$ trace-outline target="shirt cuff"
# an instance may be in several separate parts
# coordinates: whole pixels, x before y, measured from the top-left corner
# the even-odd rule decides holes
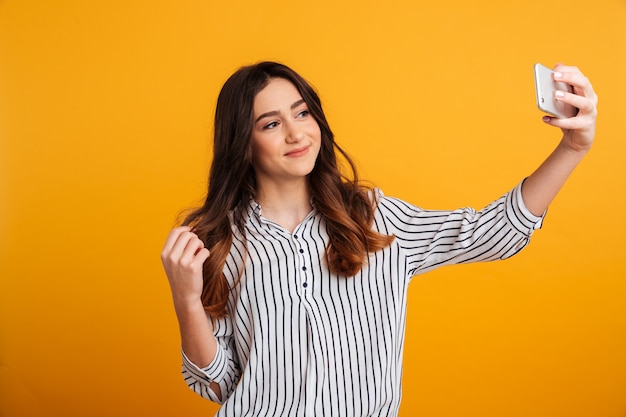
[[[526,206],[523,200],[521,191],[523,182],[522,180],[507,196],[506,207],[508,220],[516,230],[525,235],[530,236],[534,230],[540,229],[543,224],[543,220],[546,214],[546,211],[540,216],[534,215]]]
[[[183,361],[183,374],[186,381],[190,378],[199,384],[187,382],[191,389],[204,397],[208,397],[212,401],[222,405],[224,400],[216,395],[211,386],[213,382],[217,383],[220,387],[221,392],[223,397],[226,390],[224,375],[226,362],[226,355],[218,348],[216,355],[211,363],[206,367],[200,368],[189,359],[181,349]]]
[[[206,383],[217,382],[219,383],[225,373],[227,364],[226,356],[218,346],[215,356],[209,365],[203,368],[199,367],[190,360],[181,349],[183,361],[183,368],[197,378],[206,382]]]

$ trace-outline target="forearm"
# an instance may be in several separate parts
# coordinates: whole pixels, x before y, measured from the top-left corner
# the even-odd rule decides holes
[[[174,306],[179,324],[183,351],[190,361],[201,368],[209,365],[215,356],[217,349],[217,342],[213,334],[213,330],[201,302],[201,296],[203,289],[203,266],[210,254],[203,241],[186,225],[172,230],[169,234],[161,254],[163,264],[171,289]]]
[[[212,362],[215,357],[218,347],[211,324],[207,317],[201,302],[192,304],[176,305],[175,308],[178,319],[181,338],[181,344],[183,351],[189,360],[200,368],[205,368]],[[221,390],[217,383],[211,382],[210,386],[220,400],[222,399]]]
[[[570,85],[571,92],[556,91],[554,99],[578,108],[578,114],[574,117],[562,119],[547,116],[543,117],[544,122],[552,126],[560,128],[563,133],[563,138],[557,147],[545,161],[523,184],[522,195],[526,206],[534,215],[541,215],[553,200],[572,172],[589,150],[594,141],[598,99],[588,79],[575,67],[570,67],[559,64],[555,66],[554,79]]]
[[[183,364],[200,369],[201,372],[215,361],[218,352],[218,344],[213,332],[213,328],[207,316],[201,301],[201,296],[203,288],[203,266],[210,254],[203,241],[187,226],[173,229],[169,234],[161,254],[163,265],[170,284],[175,309],[179,325],[183,353]],[[220,386],[212,380],[209,385],[215,395],[207,393],[207,397],[213,400],[216,394],[218,401],[222,399]]]
[[[197,367],[203,368],[209,365],[213,360],[216,354],[217,348],[217,342],[213,333],[213,329],[210,322],[200,301],[196,303],[185,303],[181,305],[175,305],[176,312],[179,324],[182,348],[189,360],[193,362]]]
[[[589,150],[587,149],[576,150],[566,144],[565,141],[561,141],[557,147],[550,155],[524,182],[522,188],[522,197],[527,208],[534,214],[538,216],[542,215],[548,207],[573,171]]]

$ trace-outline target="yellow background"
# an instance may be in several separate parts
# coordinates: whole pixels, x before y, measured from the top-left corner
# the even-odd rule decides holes
[[[319,90],[338,140],[357,160],[363,177],[395,196],[428,208],[480,207],[501,195],[534,169],[559,141],[560,132],[543,124],[535,106],[532,67],[535,62],[576,64],[591,78],[600,97],[597,143],[549,210],[544,226],[524,253],[506,262],[445,268],[417,278],[411,283],[401,416],[528,417],[626,417],[626,196],[626,113],[626,2],[622,0],[438,1],[127,1],[0,1],[0,416],[149,416],[211,415],[218,407],[188,391],[180,376],[178,328],[158,254],[179,210],[196,204],[204,193],[210,153],[211,121],[217,93],[228,75],[241,65],[267,59],[284,61],[309,79]]]

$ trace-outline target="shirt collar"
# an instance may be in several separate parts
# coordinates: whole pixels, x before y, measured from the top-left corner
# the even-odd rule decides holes
[[[250,218],[254,217],[260,220],[262,215],[262,209],[260,205],[260,204],[253,199],[252,198],[249,202],[247,211]]]
[[[255,200],[251,198],[248,204],[247,211],[247,222],[251,221],[262,224],[269,221],[262,217],[262,208],[260,204]],[[311,197],[311,203],[312,209],[310,213],[306,216],[302,223],[307,221],[318,213]]]

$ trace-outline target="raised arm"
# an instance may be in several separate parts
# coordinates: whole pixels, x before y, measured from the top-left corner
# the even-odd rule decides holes
[[[564,119],[547,116],[543,118],[545,123],[562,129],[563,137],[557,147],[550,155],[525,181],[522,188],[522,194],[526,207],[536,215],[541,215],[547,208],[575,168],[587,153],[594,142],[598,99],[589,80],[575,67],[558,64],[554,69],[555,80],[565,82],[573,87],[573,93],[557,94],[555,99],[575,106],[579,109],[578,113],[575,117]]]
[[[161,257],[172,293],[174,305],[179,324],[182,348],[187,358],[197,366],[201,368],[208,366],[215,358],[218,347],[210,322],[207,317],[201,301],[203,282],[202,272],[204,262],[209,256],[209,251],[204,247],[204,243],[187,227],[179,227],[171,231],[162,250]],[[211,383],[211,387],[217,396],[221,398],[220,386],[216,383]]]

